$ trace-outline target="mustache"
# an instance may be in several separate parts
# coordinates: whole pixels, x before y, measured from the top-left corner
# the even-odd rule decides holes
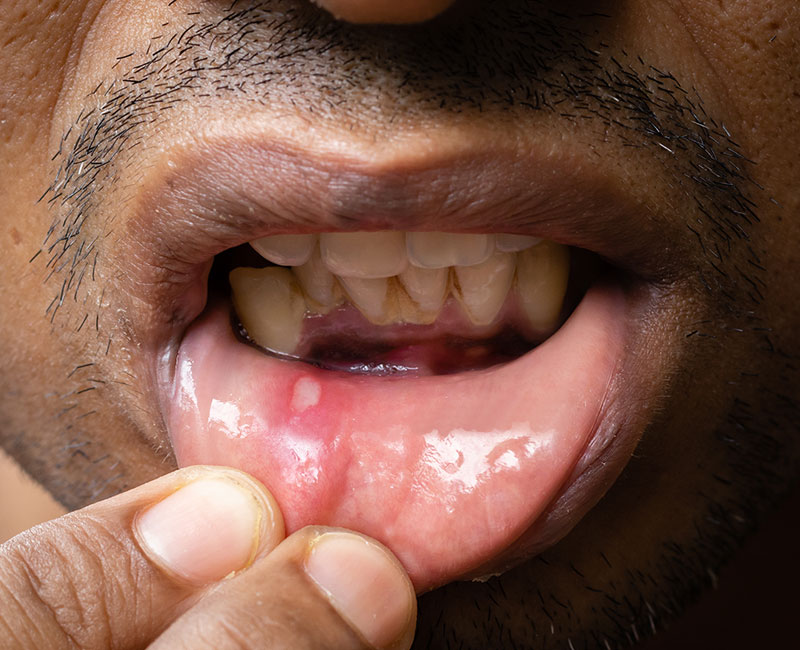
[[[122,53],[107,77],[96,86],[53,157],[58,172],[42,198],[53,207],[54,219],[37,256],[45,255],[49,278],[61,278],[47,314],[51,321],[68,296],[77,296],[83,282],[94,275],[98,257],[97,242],[85,225],[102,220],[104,190],[114,186],[135,159],[136,149],[147,145],[147,129],[167,119],[177,106],[233,100],[268,107],[292,107],[317,120],[351,124],[378,137],[389,135],[404,122],[423,124],[444,114],[508,116],[544,116],[564,122],[569,131],[591,126],[600,136],[646,152],[670,171],[676,191],[687,195],[695,210],[686,217],[687,237],[694,239],[707,263],[699,278],[709,291],[745,300],[753,306],[761,302],[761,262],[745,245],[759,220],[751,194],[757,190],[747,171],[751,165],[725,127],[708,114],[697,92],[683,88],[676,77],[622,51],[614,51],[598,37],[598,26],[610,17],[559,14],[548,3],[513,0],[469,5],[429,23],[412,26],[356,26],[340,23],[306,1],[274,0],[255,3],[236,2],[227,9],[209,8],[199,15],[186,16],[187,27],[153,35],[143,53]],[[743,250],[747,260],[736,264],[733,252]]]

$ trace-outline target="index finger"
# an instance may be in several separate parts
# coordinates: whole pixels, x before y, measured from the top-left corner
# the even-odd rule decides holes
[[[207,586],[245,569],[259,556],[267,553],[284,538],[283,520],[275,502],[263,486],[242,472],[226,468],[192,467],[174,472],[123,494],[31,529],[0,546],[0,640],[0,648],[63,647],[96,648],[138,648],[148,644],[200,598]]]

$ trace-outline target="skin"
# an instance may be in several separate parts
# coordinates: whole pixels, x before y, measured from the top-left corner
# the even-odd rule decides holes
[[[77,508],[128,490],[172,470],[174,463],[152,393],[152,380],[137,360],[160,316],[115,269],[129,215],[122,202],[137,165],[224,109],[273,121],[278,107],[293,117],[314,116],[313,128],[324,134],[355,127],[363,137],[408,139],[440,126],[464,129],[555,130],[589,149],[648,211],[648,217],[675,253],[670,261],[650,263],[646,254],[613,260],[662,296],[658,313],[640,315],[651,345],[638,353],[659,358],[660,376],[631,376],[657,396],[647,407],[620,404],[643,434],[632,458],[611,490],[565,539],[530,562],[489,583],[455,583],[421,598],[417,639],[421,647],[494,647],[511,639],[522,647],[625,645],[666,624],[700,588],[798,474],[798,307],[789,277],[798,266],[797,179],[800,11],[791,0],[710,3],[703,0],[567,3],[568,20],[551,15],[547,3],[457,4],[443,19],[404,31],[356,31],[345,25],[280,41],[263,25],[245,38],[267,89],[226,90],[241,68],[198,74],[196,87],[180,87],[189,72],[181,60],[137,86],[146,95],[156,79],[175,87],[176,106],[133,128],[135,139],[114,138],[97,117],[112,79],[130,94],[135,65],[153,58],[146,46],[227,15],[227,3],[88,0],[38,2],[0,0],[0,34],[4,35],[0,76],[0,240],[4,252],[0,317],[0,439],[4,447],[66,506]],[[546,65],[530,64],[523,80],[513,74],[490,75],[481,95],[467,90],[468,73],[446,56],[448,21],[462,20],[460,11],[475,12],[487,44],[516,28],[531,34]],[[644,131],[636,110],[593,98],[605,71],[628,71],[645,82],[655,69],[670,75],[666,100],[649,81],[642,100],[672,136],[688,133],[695,138],[685,150]],[[366,58],[342,104],[325,103],[343,79],[340,69],[307,53],[290,55],[292,82],[270,87],[270,69],[261,57],[313,37],[333,42],[333,62],[352,44]],[[85,155],[72,127],[83,110],[89,130],[122,147],[109,168],[90,184],[89,204],[68,197],[89,177],[68,160],[70,152]],[[545,87],[575,113],[591,108],[583,122],[550,110],[503,106],[503,90],[521,80],[529,88]],[[354,22],[417,22],[433,10],[416,3],[364,19],[363,3],[340,1],[329,10]],[[374,55],[384,45],[390,59],[417,77],[408,89],[400,86]],[[698,176],[724,180],[724,187],[686,180],[706,152],[726,163]],[[65,234],[75,241],[63,264],[49,263],[48,246]],[[562,74],[588,69],[585,87],[572,97]],[[326,15],[300,1],[283,5],[328,26]],[[484,48],[484,61],[501,64],[517,46],[512,38],[509,52]],[[80,232],[62,225],[71,208],[86,216]],[[406,41],[426,49],[425,65],[403,53]],[[97,259],[69,260],[96,240]],[[544,40],[543,24],[555,28],[555,40]],[[203,53],[220,54],[200,38]],[[67,300],[53,303],[67,282]],[[455,93],[441,79],[463,84]],[[588,60],[582,45],[601,54]],[[624,77],[610,93],[625,91]],[[118,112],[118,125],[131,120]],[[637,233],[617,233],[635,241]]]

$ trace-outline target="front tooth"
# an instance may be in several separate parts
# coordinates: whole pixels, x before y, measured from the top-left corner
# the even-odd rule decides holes
[[[269,261],[282,266],[298,266],[306,263],[309,259],[316,243],[317,236],[313,234],[289,234],[269,236],[253,241],[250,244],[256,251]]]
[[[232,270],[229,275],[232,292],[233,303],[237,314],[248,335],[260,346],[273,351],[286,354],[294,354],[300,339],[301,329],[306,309],[306,303],[299,286],[291,272],[286,268],[268,267],[259,269],[239,267]]]
[[[448,278],[449,272],[448,268],[434,269],[423,269],[411,265],[400,275],[399,279],[408,295],[423,313],[438,313],[445,299],[448,287]]]
[[[323,263],[318,247],[315,248],[310,258],[305,264],[292,269],[308,299],[312,302],[314,307],[323,313],[327,313],[330,309],[339,304],[342,300],[341,290],[334,276]]]
[[[339,276],[365,279],[388,278],[399,274],[407,267],[407,260],[404,233],[395,231],[386,231],[382,232],[323,233],[320,238],[321,253],[323,260],[330,271]]]
[[[538,245],[517,255],[517,288],[521,306],[533,328],[541,332],[551,332],[557,326],[569,277],[569,254],[566,247],[549,241],[544,241]]]
[[[367,319],[376,324],[383,324],[387,317],[385,308],[387,299],[389,281],[385,278],[366,278],[340,277],[339,281],[347,293],[351,301]]]
[[[455,268],[457,283],[455,293],[473,324],[481,326],[491,324],[496,318],[506,299],[514,277],[515,265],[515,254],[496,252],[487,260],[481,264],[467,267],[460,266]]]
[[[503,252],[517,252],[525,250],[543,241],[539,238],[530,236],[510,234],[498,234],[496,237],[496,249]]]
[[[408,232],[406,236],[406,243],[409,260],[411,264],[420,268],[436,269],[452,266],[469,266],[479,264],[488,259],[494,248],[494,236],[485,234],[446,233],[440,232]]]

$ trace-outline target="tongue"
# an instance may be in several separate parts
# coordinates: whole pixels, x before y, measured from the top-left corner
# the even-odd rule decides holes
[[[396,552],[419,592],[468,575],[478,567],[492,567],[491,560],[509,550],[561,490],[594,433],[614,365],[622,349],[623,297],[615,290],[598,288],[589,292],[567,323],[541,346],[513,362],[483,370],[443,376],[374,377],[320,369],[304,363],[275,359],[239,342],[232,333],[226,308],[212,309],[190,328],[180,348],[168,411],[169,428],[179,463],[227,465],[241,468],[263,481],[279,502],[290,532],[309,524],[341,526],[372,535]]]

